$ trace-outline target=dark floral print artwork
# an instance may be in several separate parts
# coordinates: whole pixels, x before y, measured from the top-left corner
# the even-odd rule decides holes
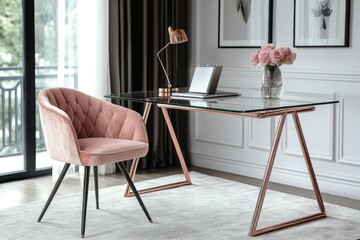
[[[246,24],[248,20],[251,12],[251,0],[236,0],[236,9],[238,13],[240,10],[243,16],[243,18],[244,20]]]
[[[322,17],[322,26],[323,30],[326,30],[327,28],[325,17],[330,17],[333,11],[332,6],[332,2],[329,0],[323,0],[318,3],[316,8],[311,10],[315,17]]]

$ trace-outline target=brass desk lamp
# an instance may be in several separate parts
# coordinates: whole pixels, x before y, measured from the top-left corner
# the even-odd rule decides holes
[[[170,25],[168,29],[170,40],[170,42],[163,47],[157,54],[157,58],[159,59],[161,65],[166,77],[168,84],[168,86],[164,88],[159,88],[159,95],[164,96],[170,96],[172,92],[177,92],[178,88],[172,86],[170,82],[169,77],[163,64],[160,57],[160,53],[165,49],[171,44],[178,44],[183,43],[188,41],[187,35],[186,34],[184,30],[180,29],[176,29],[174,30]]]

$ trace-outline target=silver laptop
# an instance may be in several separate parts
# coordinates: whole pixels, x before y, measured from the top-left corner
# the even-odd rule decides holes
[[[216,91],[222,70],[223,66],[211,66],[205,65],[207,66],[197,66],[194,73],[189,90],[185,92],[180,92],[172,93],[172,98],[204,98],[202,99],[219,97],[236,96],[240,94],[234,92],[228,92]]]

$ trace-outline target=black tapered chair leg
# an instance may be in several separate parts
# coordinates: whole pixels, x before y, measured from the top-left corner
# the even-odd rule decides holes
[[[81,232],[81,237],[84,238],[85,234],[86,216],[87,208],[88,194],[89,186],[90,168],[89,166],[85,166],[84,177],[83,194],[82,213]]]
[[[142,208],[149,221],[150,222],[152,223],[153,222],[142,200],[139,195],[133,182],[127,171],[125,166],[123,162],[117,162],[117,164],[125,178],[133,192]]]
[[[47,201],[38,219],[38,223],[39,222],[43,219],[42,218],[47,210],[55,195],[58,189],[66,174],[70,166],[70,164],[68,163],[66,163],[63,168],[59,176]]]
[[[98,177],[98,166],[94,166],[93,168],[94,180],[95,195],[96,201],[96,209],[99,209],[99,192]]]

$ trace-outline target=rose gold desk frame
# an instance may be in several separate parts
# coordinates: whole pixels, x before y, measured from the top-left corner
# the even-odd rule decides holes
[[[187,168],[181,150],[168,114],[167,108],[191,111],[196,111],[209,112],[247,117],[260,119],[278,116],[280,117],[276,132],[270,152],[257,202],[250,227],[249,234],[251,236],[256,236],[273,231],[321,218],[326,217],[326,213],[324,205],[311,161],[310,155],[308,151],[300,122],[298,115],[299,112],[315,111],[315,107],[311,106],[290,108],[271,111],[267,111],[250,113],[237,113],[213,110],[200,109],[196,108],[188,107],[174,106],[162,104],[158,104],[162,111],[167,125],[171,135],[172,140],[175,146],[186,181],[155,187],[148,189],[140,190],[139,193],[151,192],[191,184],[191,182]],[[320,212],[296,219],[281,223],[259,229],[257,228],[270,178],[272,169],[275,159],[280,139],[286,118],[290,114],[292,115],[305,162],[316,198]],[[134,159],[130,172],[130,176],[134,179],[137,165],[138,163],[138,159]],[[147,103],[145,109],[143,117],[145,122],[146,123],[149,112],[150,111],[151,103]],[[127,186],[125,196],[129,196],[133,194],[129,190],[129,186]]]
[[[154,187],[140,190],[137,190],[139,194],[157,191],[161,190],[168,189],[191,184],[191,181],[187,167],[178,141],[172,124],[170,118],[166,109],[161,108],[169,131],[178,156],[179,160],[185,179],[185,181],[178,182],[159,186]],[[133,162],[130,171],[130,177],[134,180],[139,160],[137,157]],[[150,112],[152,104],[147,102],[144,111],[143,118],[146,125],[148,117]],[[125,197],[134,195],[130,188],[127,184],[125,191]]]

